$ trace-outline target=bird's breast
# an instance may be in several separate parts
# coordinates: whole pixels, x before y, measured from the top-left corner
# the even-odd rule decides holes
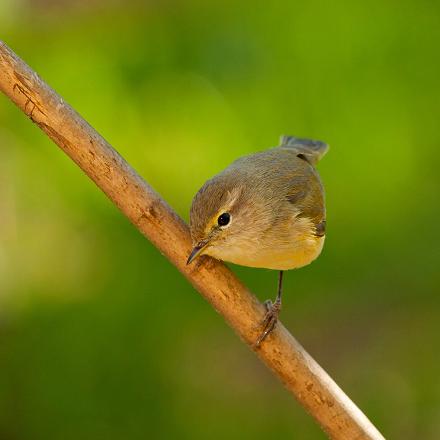
[[[308,265],[320,255],[324,244],[325,236],[319,237],[315,235],[315,229],[310,219],[306,218],[296,218],[293,224],[286,230],[276,228],[258,240],[252,240],[244,236],[225,246],[213,247],[208,249],[206,253],[218,259],[249,267],[265,268],[279,270],[285,270],[299,268]]]
[[[245,266],[278,270],[286,270],[298,268],[308,265],[320,255],[324,242],[324,237],[319,237],[310,242],[288,248],[278,249],[274,248],[269,251],[261,252],[257,251],[253,252],[232,252],[228,255],[218,256],[222,260]]]

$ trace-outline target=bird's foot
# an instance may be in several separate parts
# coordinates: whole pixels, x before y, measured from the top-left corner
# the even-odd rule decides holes
[[[264,304],[267,311],[265,316],[261,324],[263,330],[260,335],[255,342],[255,346],[257,349],[260,345],[273,330],[278,320],[278,316],[280,312],[281,308],[281,302],[276,300],[274,304],[271,300],[266,300]]]

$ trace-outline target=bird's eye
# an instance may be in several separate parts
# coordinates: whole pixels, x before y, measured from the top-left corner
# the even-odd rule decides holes
[[[230,220],[230,214],[226,212],[227,213],[223,213],[219,216],[217,221],[219,226],[225,226],[229,224]]]

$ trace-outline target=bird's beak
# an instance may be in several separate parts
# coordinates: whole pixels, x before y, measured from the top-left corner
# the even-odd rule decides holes
[[[204,242],[199,242],[193,249],[190,254],[187,260],[187,265],[188,265],[200,255],[201,255],[202,250],[205,248],[208,243],[207,241],[202,241]]]

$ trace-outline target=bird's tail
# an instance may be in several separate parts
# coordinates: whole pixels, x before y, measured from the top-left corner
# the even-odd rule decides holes
[[[328,144],[321,141],[311,140],[312,139],[296,138],[297,137],[283,135],[280,139],[280,147],[285,148],[290,148],[296,150],[298,153],[298,155],[302,155],[307,161],[313,165],[316,165],[319,160],[326,154],[329,148]]]

